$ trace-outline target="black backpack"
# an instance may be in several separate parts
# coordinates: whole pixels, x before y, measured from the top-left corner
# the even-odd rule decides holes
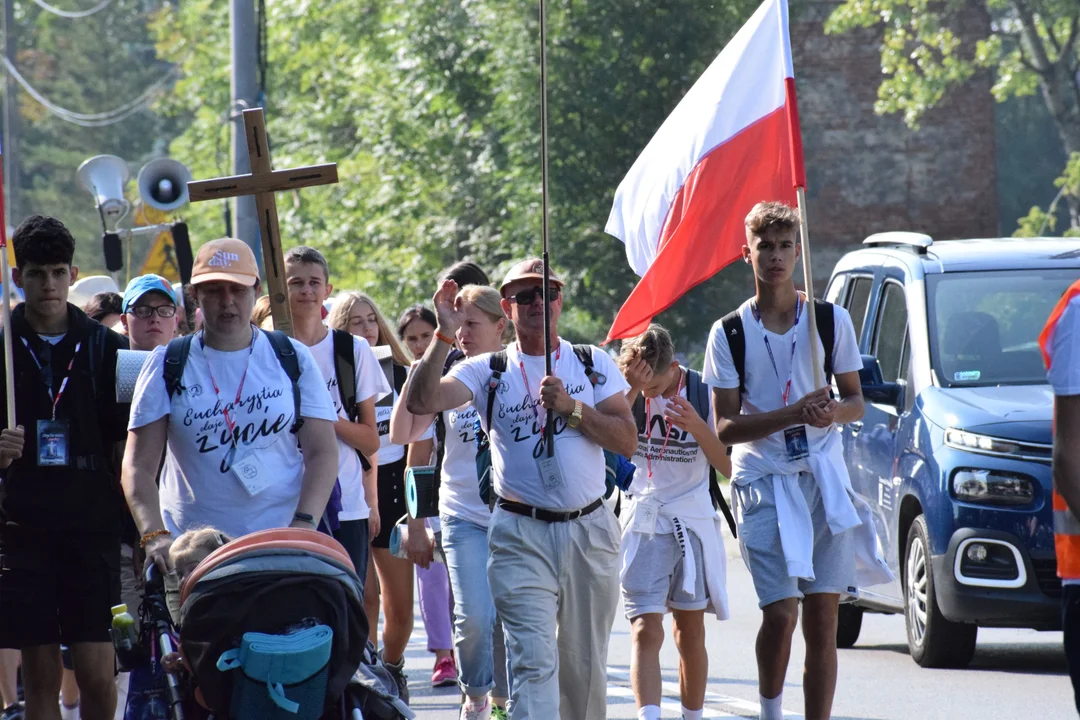
[[[745,390],[745,360],[746,348],[743,324],[740,310],[738,308],[721,319],[721,323],[728,342],[733,362],[739,377],[739,385],[740,403]],[[818,334],[822,342],[824,350],[824,370],[827,384],[831,384],[833,375],[833,355],[835,343],[834,308],[833,304],[822,300],[815,300],[815,313]]]
[[[294,422],[290,430],[295,435],[304,423],[301,414],[301,396],[299,387],[300,369],[299,360],[289,338],[282,331],[270,330],[260,330],[269,341],[282,368],[290,380],[294,405]],[[170,341],[166,350],[163,374],[168,395],[170,399],[184,391],[182,380],[194,335],[187,335]]]
[[[349,420],[354,423],[358,421],[359,415],[355,381],[356,369],[354,351],[354,336],[347,331],[335,329],[331,331],[333,338],[334,362],[335,373],[344,410]],[[370,461],[357,449],[363,472],[368,472],[371,468]]]
[[[688,400],[700,416],[708,422],[711,402],[711,393],[709,388],[702,380],[700,373],[692,369],[682,368],[686,374],[686,384]],[[733,537],[737,538],[737,527],[731,510],[723,494],[715,468],[710,463],[709,468],[709,491],[714,509],[720,510],[723,514],[732,533]],[[647,424],[649,419],[645,415],[645,401],[643,396],[639,394],[632,409],[639,434],[644,434],[649,432]]]

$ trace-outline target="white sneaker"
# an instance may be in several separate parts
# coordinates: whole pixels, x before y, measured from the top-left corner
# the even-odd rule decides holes
[[[471,706],[468,700],[462,705],[459,717],[459,720],[490,720],[491,714],[491,702],[489,697],[485,697],[484,705],[479,709],[470,709]]]

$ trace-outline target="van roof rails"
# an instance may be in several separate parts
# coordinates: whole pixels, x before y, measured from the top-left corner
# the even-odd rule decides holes
[[[931,236],[921,233],[902,231],[891,231],[871,235],[864,240],[863,244],[869,246],[888,246],[908,249],[920,254],[925,254],[934,241]]]

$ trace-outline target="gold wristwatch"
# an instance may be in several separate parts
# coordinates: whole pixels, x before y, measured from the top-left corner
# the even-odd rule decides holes
[[[581,401],[577,400],[573,411],[568,418],[567,423],[569,428],[576,429],[580,426],[583,415],[583,405]]]

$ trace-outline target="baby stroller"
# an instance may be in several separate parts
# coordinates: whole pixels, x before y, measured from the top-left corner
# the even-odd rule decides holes
[[[344,548],[329,536],[305,529],[277,529],[254,533],[224,545],[203,560],[184,582],[180,594],[179,650],[186,670],[179,679],[173,677],[174,691],[168,695],[172,720],[267,720],[271,718],[337,720],[398,720],[416,717],[399,698],[395,682],[365,640],[368,630],[360,583]],[[164,598],[163,583],[148,585],[143,611],[144,624],[150,620],[157,646],[166,648],[176,635]],[[299,655],[259,655],[256,645],[296,648],[313,637],[316,643]],[[302,657],[307,671],[297,675],[296,657]]]

